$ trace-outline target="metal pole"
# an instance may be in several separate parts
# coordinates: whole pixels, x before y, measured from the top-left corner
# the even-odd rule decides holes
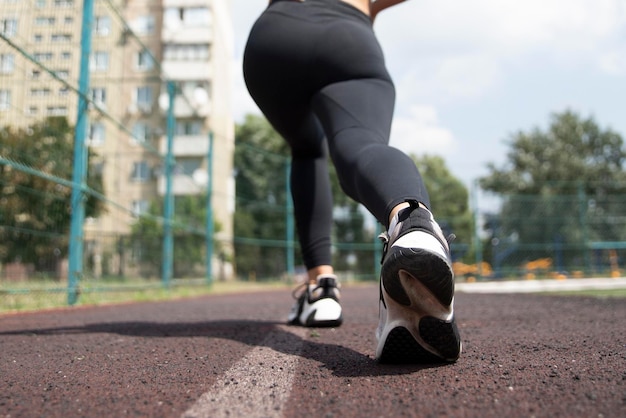
[[[286,253],[287,271],[288,275],[292,277],[295,275],[294,256],[294,242],[295,232],[293,214],[294,211],[290,185],[291,164],[289,160],[286,160],[285,168],[286,190],[286,220],[285,218],[286,226]]]
[[[85,213],[85,200],[84,189],[86,182],[88,158],[85,140],[87,136],[88,122],[88,103],[90,78],[89,69],[89,64],[91,52],[91,40],[93,16],[93,8],[94,0],[84,0],[82,19],[78,107],[74,141],[73,185],[71,197],[71,216],[68,270],[68,304],[72,305],[76,303],[79,295],[78,284],[83,272],[83,228]]]
[[[173,153],[173,142],[175,121],[174,114],[175,85],[173,81],[167,81],[167,89],[169,102],[166,121],[167,151],[165,158],[165,168],[164,172],[166,184],[166,189],[164,199],[164,222],[163,226],[164,234],[163,242],[162,277],[162,283],[164,287],[169,287],[173,274],[173,253],[174,249],[172,223],[174,211],[173,178],[173,170],[175,163]]]
[[[480,218],[478,196],[479,184],[478,180],[473,181],[472,193],[473,213],[473,217],[474,237],[473,235],[475,254],[475,259],[477,267],[477,275],[479,279],[483,276],[484,272],[482,270],[483,255],[482,254],[482,244],[480,238]]]
[[[206,280],[208,285],[212,284],[213,280],[212,263],[214,248],[213,238],[214,234],[214,223],[212,205],[213,183],[213,151],[214,137],[212,132],[210,132],[209,135],[208,159],[207,166],[208,175],[206,211]]]
[[[582,245],[584,253],[585,272],[588,273],[592,272],[589,238],[588,222],[587,217],[588,204],[583,182],[579,181],[577,185],[577,195],[579,203],[579,220],[582,233]]]

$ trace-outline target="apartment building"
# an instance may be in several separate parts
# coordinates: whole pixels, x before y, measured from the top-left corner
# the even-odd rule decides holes
[[[95,0],[89,65],[91,102],[89,112],[88,145],[96,157],[96,169],[101,170],[106,198],[117,208],[130,208],[135,215],[146,211],[151,203],[166,193],[163,157],[167,151],[166,121],[169,109],[166,81],[173,81],[176,88],[173,111],[175,126],[173,152],[176,164],[171,188],[175,196],[206,194],[209,177],[209,132],[213,136],[212,170],[212,205],[214,218],[222,227],[217,237],[224,245],[224,251],[231,251],[228,243],[232,242],[232,213],[234,209],[234,186],[232,159],[234,148],[234,122],[231,110],[232,21],[230,15],[230,0]],[[15,45],[0,40],[0,125],[28,126],[47,116],[67,116],[71,123],[76,123],[78,96],[71,87],[77,85],[80,66],[83,0],[0,0],[0,32]],[[85,220],[85,233],[88,252],[103,260],[118,237],[128,233],[133,222],[127,211],[109,210],[98,218]],[[52,70],[53,75],[36,63]]]

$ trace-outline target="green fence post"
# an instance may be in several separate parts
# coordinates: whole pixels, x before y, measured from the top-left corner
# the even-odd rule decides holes
[[[174,114],[175,83],[171,81],[167,81],[168,105],[166,125],[167,149],[165,159],[165,168],[164,172],[166,184],[164,200],[164,219],[163,224],[164,236],[163,241],[162,278],[162,285],[167,288],[170,284],[173,274],[173,254],[174,250],[173,235],[173,227],[172,223],[174,211],[173,176],[175,162],[173,152],[173,142],[175,121]]]
[[[286,250],[287,272],[290,277],[295,276],[294,255],[294,240],[295,232],[293,214],[294,209],[293,206],[293,201],[291,197],[290,179],[291,169],[291,165],[289,160],[286,160],[285,168],[286,190],[286,220],[285,218],[286,226]]]
[[[213,146],[214,140],[213,133],[210,131],[209,136],[208,158],[207,165],[208,177],[206,211],[206,281],[208,285],[211,285],[213,281],[212,263],[214,248],[213,242],[214,230],[214,224],[212,204],[213,184]]]
[[[583,247],[584,255],[584,261],[585,265],[586,273],[591,273],[592,269],[591,264],[591,254],[590,256],[591,247],[589,243],[589,238],[588,225],[587,214],[588,204],[586,194],[584,189],[584,185],[582,182],[578,182],[577,189],[578,198],[579,202],[579,217],[582,234]]]
[[[77,302],[79,293],[78,284],[83,272],[83,257],[84,237],[85,200],[84,189],[86,185],[87,167],[87,152],[86,141],[88,125],[88,104],[90,77],[89,69],[91,50],[91,42],[94,0],[84,0],[83,4],[79,82],[79,90],[77,120],[75,129],[74,146],[73,183],[71,198],[71,215],[68,269],[68,304],[72,305]]]
[[[482,245],[480,237],[480,218],[478,196],[479,184],[478,180],[474,180],[472,189],[473,217],[473,225],[474,233],[473,237],[475,254],[475,260],[477,268],[477,273],[478,279],[482,278],[484,272],[482,270],[482,264],[483,260],[482,255]]]

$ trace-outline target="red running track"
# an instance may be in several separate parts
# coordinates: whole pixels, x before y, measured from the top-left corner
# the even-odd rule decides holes
[[[0,417],[216,417],[220,416],[325,417],[626,417],[626,300],[534,295],[457,294],[456,311],[465,351],[457,363],[450,365],[428,365],[380,366],[372,360],[378,311],[378,292],[375,284],[343,287],[344,325],[335,329],[307,329],[282,325],[292,301],[288,290],[211,296],[179,301],[82,308],[0,316]]]

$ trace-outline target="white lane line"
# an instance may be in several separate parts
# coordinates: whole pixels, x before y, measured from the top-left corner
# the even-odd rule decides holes
[[[203,394],[193,406],[182,415],[183,418],[220,417],[282,417],[284,407],[290,395],[293,379],[307,330],[303,328],[278,326],[276,330],[271,332],[261,343],[226,372],[221,379],[217,381],[209,391]]]
[[[469,283],[457,283],[455,289],[460,292],[469,293],[529,293],[563,291],[600,290],[626,289],[626,279],[622,278],[575,279],[573,278],[565,280],[555,280],[551,279],[547,280],[497,281]]]

